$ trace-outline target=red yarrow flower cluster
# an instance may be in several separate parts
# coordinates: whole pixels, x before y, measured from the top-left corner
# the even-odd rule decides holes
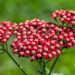
[[[23,56],[30,57],[32,62],[34,60],[36,59],[39,60],[43,58],[50,59],[54,59],[52,58],[59,55],[57,54],[62,54],[61,49],[63,45],[63,42],[60,40],[56,40],[59,38],[58,35],[58,31],[61,32],[62,30],[63,29],[59,27],[52,23],[50,24],[49,22],[49,24],[46,22],[42,20],[36,19],[30,21],[29,20],[23,23],[20,23],[20,24],[16,30],[15,29],[14,33],[17,38],[13,40],[13,42],[11,46],[13,50],[13,54],[18,54],[19,57],[25,57]]]
[[[75,29],[73,28],[74,26],[75,16],[74,18],[75,14],[75,11],[70,11],[66,10],[68,11],[63,10],[59,10],[50,15],[50,17],[51,17],[58,21],[58,22],[62,22],[63,25],[61,25],[63,26],[59,25],[49,22],[47,22],[43,20],[36,19],[30,20],[26,20],[28,21],[19,24],[19,25],[15,23],[9,22],[0,22],[0,43],[4,43],[4,44],[9,40],[12,35],[15,35],[16,39],[14,39],[12,44],[11,47],[13,50],[13,54],[18,54],[19,57],[30,57],[31,59],[31,61],[36,60],[40,60],[44,58],[48,60],[51,59],[53,59],[53,57],[57,57],[57,56],[62,54],[62,48],[69,48],[74,47],[75,43]],[[68,24],[72,24],[70,26],[66,25],[66,21]]]
[[[14,28],[15,29],[16,24],[11,22],[0,22],[0,43],[4,43],[5,44],[9,39],[12,35],[13,33]]]
[[[53,18],[54,18],[56,21],[57,17],[59,22],[64,22],[62,23],[67,22],[69,24],[73,25],[71,26],[75,25],[75,11],[70,11],[72,10],[68,11],[70,10],[58,10],[56,11],[49,16]]]
[[[56,39],[59,41],[62,47],[69,48],[74,47],[75,41],[75,30],[70,27],[65,27],[67,26],[63,27],[62,27],[58,25],[53,24],[49,23],[51,24],[48,23],[50,27],[50,28],[54,28],[53,29],[57,35],[53,35],[55,36],[51,38],[58,37]],[[54,27],[52,27],[52,26],[53,26]],[[53,34],[53,33],[52,32],[52,34]]]
[[[75,41],[75,31],[74,27],[75,23],[74,24],[75,20],[75,11],[73,11],[65,10],[67,11],[63,10],[58,10],[56,11],[49,16],[51,17],[58,21],[58,22],[62,22],[62,24],[63,32],[59,34],[59,39],[63,40],[64,46],[64,47],[71,48],[69,47],[74,47]],[[66,24],[67,21],[68,24]],[[71,24],[70,26],[68,25]],[[64,25],[65,25],[65,26],[64,27]],[[71,27],[71,25],[72,25],[72,26]]]
[[[61,39],[63,41],[64,47],[69,48],[74,47],[75,43],[75,30],[70,27],[63,27],[63,32],[59,34],[59,39]]]

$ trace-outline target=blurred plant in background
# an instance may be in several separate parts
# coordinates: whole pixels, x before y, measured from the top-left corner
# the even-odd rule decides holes
[[[1,7],[0,14],[0,21],[6,21],[10,20],[10,21],[19,23],[24,21],[28,19],[38,18],[43,19],[46,21],[50,21],[55,23],[57,22],[47,16],[49,16],[49,14],[58,9],[66,9],[66,10],[68,9],[73,10],[75,9],[74,6],[75,1],[73,0],[40,0],[42,1],[38,0],[34,0],[36,1],[30,0],[32,1],[26,0],[17,1],[19,0],[12,0],[14,1],[9,0],[3,1],[5,0],[0,0],[0,9]],[[67,53],[62,55],[61,55],[59,59],[57,64],[56,65],[53,70],[53,73],[64,73],[64,75],[74,75],[75,71],[74,68],[75,70],[75,62],[74,58],[75,56],[74,52],[75,54],[74,47],[73,49],[71,48],[66,51],[67,50],[63,50],[63,52]],[[15,75],[17,74],[22,75],[22,73],[20,71],[12,61],[5,53],[4,55],[0,55],[0,75]],[[39,71],[39,67],[35,61],[31,63],[30,63],[29,59],[24,58],[20,58],[20,60],[15,54],[14,58],[21,64],[28,74],[29,75],[39,75],[37,71],[38,69]],[[12,39],[16,38],[13,36],[8,42],[9,46],[8,48],[11,54],[10,44],[12,43]],[[53,59],[49,64],[48,62],[47,68],[48,66],[48,70],[51,66],[51,65],[54,61]],[[9,68],[4,68],[7,67]],[[67,2],[67,6],[66,4]],[[57,68],[58,66],[58,70]]]

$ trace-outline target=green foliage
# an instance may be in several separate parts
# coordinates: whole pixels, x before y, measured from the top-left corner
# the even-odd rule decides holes
[[[54,20],[52,20],[49,16],[50,14],[56,10],[62,9],[63,11],[63,9],[66,10],[75,10],[75,0],[0,0],[0,21],[8,21],[8,20],[10,21],[19,23],[24,21],[28,19],[33,19],[35,18],[44,19],[45,21],[49,21],[54,22]],[[74,72],[75,74],[75,48],[69,48],[71,49],[64,50],[62,51],[66,54],[61,55],[53,70],[53,73],[63,73],[63,75],[75,75]],[[3,56],[1,53],[0,58],[0,75],[23,75],[23,74],[13,62],[8,56],[8,55],[4,53]],[[39,66],[38,65],[35,61],[31,63],[29,59],[25,58],[18,58],[17,55],[12,55],[18,62],[19,63],[23,66],[23,68],[27,71],[28,75],[39,75],[39,73],[37,71],[39,70]],[[53,60],[49,62],[47,66],[49,70],[54,60]],[[9,42],[8,42],[10,46],[11,43],[13,38],[14,38],[13,36]],[[12,51],[9,46],[9,52],[12,53]]]

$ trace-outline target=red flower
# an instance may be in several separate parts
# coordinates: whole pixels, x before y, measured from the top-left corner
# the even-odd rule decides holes
[[[0,22],[0,41],[1,43],[5,43],[9,40],[13,33],[14,27],[15,25],[16,27],[16,24],[11,22]]]
[[[42,20],[36,19],[35,19],[31,21],[26,21],[25,23],[21,23],[18,27],[14,32],[17,38],[17,39],[14,40],[11,46],[13,50],[14,55],[16,52],[19,56],[19,57],[23,56],[22,57],[26,56],[24,57],[31,57],[31,61],[35,60],[33,59],[41,60],[42,58],[46,58],[47,60],[49,59],[53,59],[53,57],[59,55],[57,54],[62,54],[61,50],[62,46],[59,41],[59,38],[57,32],[61,32],[62,30],[62,28],[57,25],[56,27],[56,25],[52,23],[48,23]]]

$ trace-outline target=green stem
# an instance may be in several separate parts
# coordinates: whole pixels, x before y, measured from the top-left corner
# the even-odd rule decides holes
[[[51,73],[59,57],[59,55],[58,55],[53,64],[48,75],[51,75]]]
[[[51,73],[59,57],[59,55],[58,55],[55,60],[50,70],[48,75],[51,75]],[[66,47],[62,47],[61,52],[64,48]]]
[[[24,75],[28,75],[27,74],[19,64],[11,55],[8,50],[7,43],[6,45],[6,50],[5,51],[8,55],[13,61],[17,66],[24,74]]]
[[[45,70],[46,66],[46,63],[44,61],[43,66],[43,75],[46,75],[46,68]]]
[[[24,74],[25,75],[27,75],[25,71],[23,69],[17,62],[11,55],[8,51],[7,49],[6,52],[8,55],[13,61],[17,66]]]
[[[37,63],[39,63],[41,70],[40,72],[39,70],[40,74],[45,75],[46,75],[46,68],[45,70],[46,66],[46,62],[45,61],[41,61],[41,60]]]

